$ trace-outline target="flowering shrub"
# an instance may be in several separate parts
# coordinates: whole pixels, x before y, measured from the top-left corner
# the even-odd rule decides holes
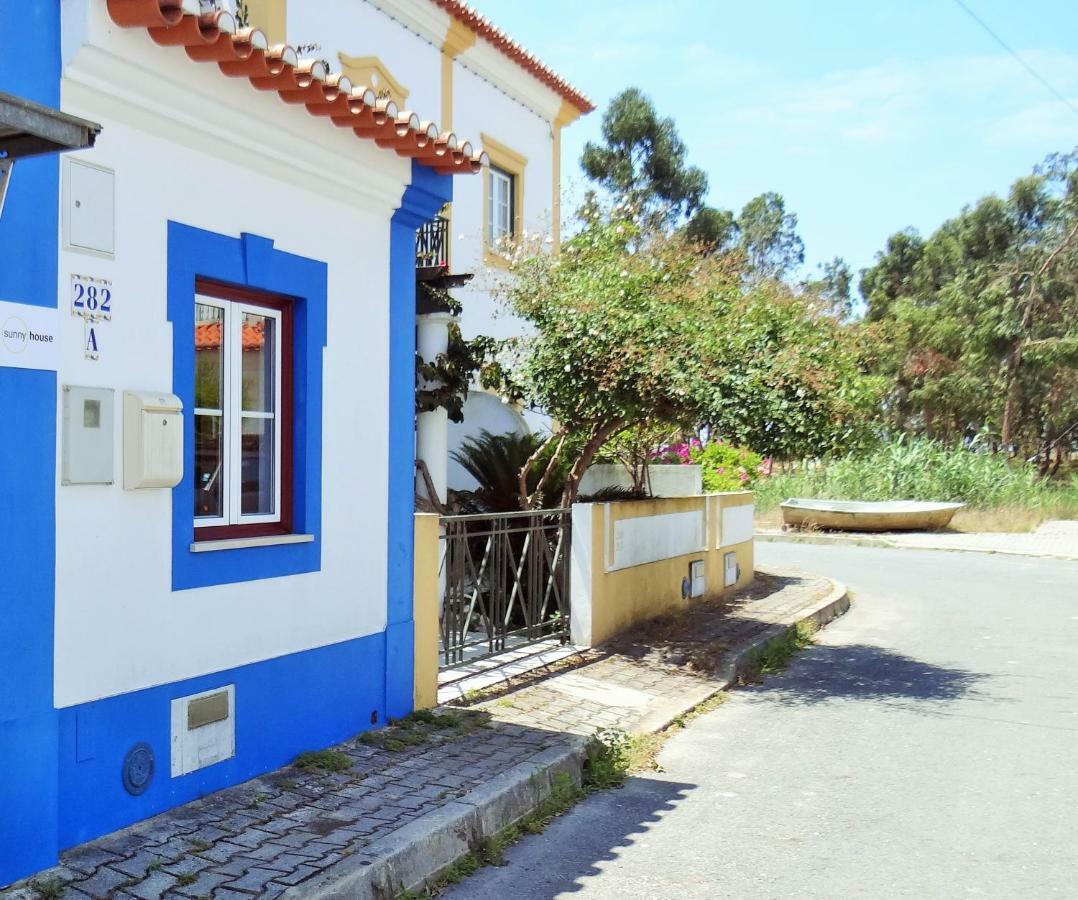
[[[750,488],[758,476],[769,473],[770,460],[765,460],[759,455],[746,448],[739,448],[720,440],[703,444],[699,439],[693,438],[688,441],[666,446],[652,454],[652,462],[658,464],[697,464],[701,466],[704,492],[710,493],[739,490]]]
[[[689,441],[666,445],[651,454],[650,462],[654,464],[679,465],[688,465],[693,463],[692,453],[702,447],[699,439],[693,438]]]

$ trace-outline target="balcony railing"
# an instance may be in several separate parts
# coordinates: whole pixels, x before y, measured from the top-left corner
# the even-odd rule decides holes
[[[417,279],[426,280],[448,273],[449,221],[442,216],[438,216],[424,224],[416,231],[416,265]]]

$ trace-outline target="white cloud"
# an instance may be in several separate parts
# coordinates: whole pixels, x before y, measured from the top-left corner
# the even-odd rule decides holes
[[[1065,140],[1068,133],[1074,138],[1078,119],[1061,102],[1042,99],[1046,92],[1010,56],[1000,55],[947,58],[929,61],[889,60],[873,66],[832,72],[807,81],[777,80],[752,93],[750,103],[732,104],[724,97],[716,143],[728,147],[758,142],[763,134],[771,141],[832,145],[836,140],[865,145],[899,145],[914,142],[930,131],[935,134],[961,129],[962,136],[990,140],[1027,135],[1030,141]],[[1078,56],[1030,53],[1026,57],[1051,82],[1065,88],[1078,84]]]
[[[1059,100],[1050,98],[1014,112],[991,123],[986,129],[985,138],[988,142],[998,146],[1021,145],[1032,143],[1056,146],[1063,150],[1078,145],[1078,115],[1068,108]],[[1078,95],[1068,98],[1073,106],[1078,107]]]

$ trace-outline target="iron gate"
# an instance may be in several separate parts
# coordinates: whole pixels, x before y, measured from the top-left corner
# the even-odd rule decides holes
[[[441,561],[442,602],[441,619],[442,667],[450,667],[554,636],[568,642],[570,609],[569,568],[571,515],[568,508],[491,514],[442,516]]]

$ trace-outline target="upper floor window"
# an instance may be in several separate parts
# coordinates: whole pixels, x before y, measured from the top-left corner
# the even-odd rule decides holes
[[[243,289],[199,285],[195,308],[194,513],[197,540],[285,533],[291,530],[291,370],[292,312],[290,300]]]
[[[483,149],[488,153],[491,163],[483,177],[483,226],[484,260],[488,265],[504,269],[509,264],[506,252],[513,241],[521,237],[525,215],[523,200],[527,158],[490,135],[483,133],[481,137]]]
[[[516,178],[514,174],[492,165],[487,171],[488,185],[488,200],[487,221],[488,225],[487,242],[490,247],[499,248],[507,241],[515,237],[515,206]]]

